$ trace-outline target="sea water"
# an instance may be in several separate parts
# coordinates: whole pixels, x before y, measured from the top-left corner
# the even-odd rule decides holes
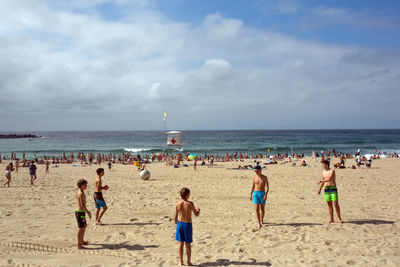
[[[334,149],[339,152],[354,153],[360,148],[362,154],[375,154],[377,149],[387,153],[400,152],[400,128],[391,130],[237,130],[215,131],[188,131],[182,130],[182,146],[176,150],[185,153],[223,155],[238,152],[254,154],[272,154],[289,152],[302,153],[310,156],[313,149],[319,154],[321,150]],[[119,154],[128,152],[135,154],[148,154],[166,151],[167,138],[164,132],[160,131],[56,131],[52,132],[28,132],[41,136],[41,138],[25,139],[0,139],[0,155],[9,154],[14,151],[19,158],[24,151],[28,158],[41,155],[58,156],[65,152],[102,153],[106,154],[111,153]],[[23,132],[12,132],[21,134]],[[2,132],[6,134],[11,132]]]

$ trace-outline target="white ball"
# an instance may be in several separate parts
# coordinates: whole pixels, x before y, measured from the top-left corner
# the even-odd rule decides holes
[[[140,172],[140,178],[143,180],[148,180],[150,177],[150,172],[148,170],[144,170]]]

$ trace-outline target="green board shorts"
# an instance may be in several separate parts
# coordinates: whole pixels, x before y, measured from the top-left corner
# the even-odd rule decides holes
[[[336,186],[328,186],[330,187],[325,187],[324,198],[326,202],[335,201],[339,200],[338,199],[338,194]]]

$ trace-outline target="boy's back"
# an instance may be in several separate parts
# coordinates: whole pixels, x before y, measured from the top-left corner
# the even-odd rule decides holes
[[[176,205],[176,209],[179,215],[179,221],[184,222],[191,223],[192,221],[191,215],[194,210],[194,206],[193,202],[184,200],[177,202]]]

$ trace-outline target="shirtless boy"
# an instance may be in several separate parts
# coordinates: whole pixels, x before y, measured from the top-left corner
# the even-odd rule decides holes
[[[187,188],[181,188],[180,193],[182,200],[176,204],[175,217],[175,224],[177,224],[176,235],[175,239],[179,242],[179,247],[178,252],[179,250],[180,265],[183,265],[183,247],[185,243],[187,255],[187,264],[192,267],[191,258],[191,243],[193,242],[192,233],[192,219],[191,217],[192,211],[196,217],[201,213],[199,208],[196,209],[193,202],[189,201],[188,200],[190,196],[190,190]],[[179,220],[177,219],[179,214]]]
[[[87,225],[86,220],[86,212],[91,220],[91,214],[89,210],[87,209],[86,204],[86,196],[84,192],[85,189],[86,191],[87,185],[87,181],[83,179],[81,179],[77,182],[78,190],[76,194],[77,203],[75,213],[76,219],[78,224],[77,245],[78,249],[84,249],[83,245],[87,244],[87,242],[84,242],[84,236]]]
[[[334,222],[333,215],[333,206],[334,206],[340,223],[342,223],[342,221],[340,213],[340,209],[338,201],[338,195],[336,185],[336,179],[335,170],[329,168],[329,161],[325,160],[324,160],[320,163],[322,163],[322,168],[324,169],[322,173],[322,180],[318,181],[318,183],[320,186],[319,191],[318,189],[318,194],[322,193],[321,192],[322,187],[325,185],[324,196],[325,201],[327,202],[330,218],[329,223],[330,223]]]
[[[96,225],[104,225],[101,223],[101,219],[107,209],[107,207],[104,199],[102,194],[102,190],[106,190],[110,187],[106,186],[108,185],[102,186],[102,178],[104,175],[104,169],[99,167],[96,171],[98,175],[94,182],[95,186],[94,198],[96,211]]]
[[[258,225],[259,229],[261,228],[264,220],[265,210],[265,204],[267,197],[269,189],[268,181],[267,176],[263,175],[261,172],[261,166],[256,166],[254,169],[256,174],[253,178],[253,182],[251,191],[250,196],[250,200],[253,200],[254,205],[255,205],[257,221],[258,221]],[[261,211],[261,217],[260,214],[260,209]]]

